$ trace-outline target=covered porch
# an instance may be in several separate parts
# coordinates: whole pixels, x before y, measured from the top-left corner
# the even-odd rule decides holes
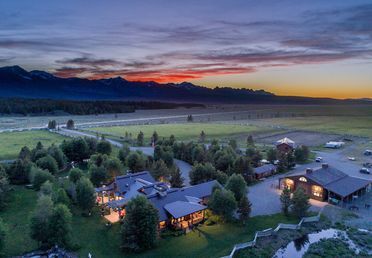
[[[185,216],[182,217],[177,219],[173,218],[171,220],[171,225],[177,229],[186,229],[192,227],[192,225],[195,225],[203,221],[204,221],[205,215],[205,210],[197,212],[196,212],[192,214]]]
[[[195,225],[203,221],[205,217],[205,211],[207,208],[207,206],[193,202],[177,201],[172,203],[165,205],[165,210],[171,215],[170,224],[175,228],[180,229],[184,229],[186,230],[191,228]]]

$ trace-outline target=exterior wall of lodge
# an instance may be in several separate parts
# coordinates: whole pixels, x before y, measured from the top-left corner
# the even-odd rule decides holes
[[[302,175],[300,176],[294,176],[286,178],[281,179],[280,182],[280,186],[283,190],[285,186],[290,188],[291,192],[294,192],[298,187],[303,188],[306,194],[312,199],[314,199],[320,201],[327,201],[328,199],[328,191],[318,184],[309,179],[308,179]]]

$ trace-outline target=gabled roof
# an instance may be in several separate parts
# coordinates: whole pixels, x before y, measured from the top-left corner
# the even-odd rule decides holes
[[[179,218],[193,213],[199,211],[203,210],[207,208],[207,206],[199,204],[199,203],[180,201],[176,201],[165,205],[164,208],[167,211],[175,218]]]
[[[282,139],[281,139],[276,142],[276,145],[285,144],[286,144],[294,148],[295,146],[295,142],[292,140],[286,137]]]
[[[306,177],[314,181],[323,186],[338,180],[342,178],[347,176],[346,174],[339,170],[335,168],[329,166],[326,168],[322,168],[324,167],[314,170],[313,172],[309,173],[306,174]]]
[[[272,170],[276,170],[276,166],[272,164],[265,164],[265,165],[255,168],[254,169],[254,173],[257,174],[262,174],[267,172],[271,172]]]
[[[357,191],[371,183],[370,181],[363,179],[354,177],[346,176],[346,177],[326,185],[326,189],[339,195],[343,197],[345,197]]]
[[[216,185],[222,186],[215,180],[188,187],[182,188],[174,188],[167,191],[166,195],[162,196],[158,194],[154,194],[148,197],[149,201],[151,201],[154,206],[158,209],[159,213],[159,221],[163,221],[168,219],[167,211],[165,208],[166,205],[173,204],[169,206],[166,206],[170,209],[177,207],[182,203],[195,203],[196,200],[208,197],[212,194],[213,187]],[[188,205],[187,208],[182,209],[182,215],[189,210],[189,213],[182,216],[190,214],[194,212],[192,207],[197,207],[194,205]],[[172,212],[176,215],[176,210]],[[180,202],[176,204],[171,203]],[[173,217],[172,213],[168,212],[172,215]]]
[[[195,197],[200,199],[211,195],[213,188],[216,185],[222,188],[221,184],[219,184],[217,180],[214,180],[192,186],[181,188],[181,190],[184,195]]]
[[[148,171],[143,171],[143,172],[127,174],[127,175],[115,177],[115,181],[118,193],[124,193],[128,191],[130,189],[131,185],[135,184],[136,180],[136,179],[140,179],[142,184],[144,185],[148,184],[155,183],[154,179]]]

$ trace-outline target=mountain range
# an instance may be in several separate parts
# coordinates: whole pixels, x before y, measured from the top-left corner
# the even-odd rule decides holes
[[[188,82],[178,83],[169,83],[163,84],[151,81],[147,82],[131,81],[126,80],[120,77],[105,79],[92,80],[81,78],[63,78],[57,77],[50,73],[36,70],[28,72],[19,66],[8,66],[0,68],[0,97],[7,98],[13,97],[20,98],[31,98],[75,100],[103,100],[148,101],[184,102],[203,103],[268,103],[300,103],[309,104],[338,103],[343,101],[326,98],[317,98],[295,97],[276,96],[275,94],[262,90],[242,89],[235,89],[227,87],[217,87],[213,89],[192,84]],[[365,102],[362,100],[346,100],[345,102]]]

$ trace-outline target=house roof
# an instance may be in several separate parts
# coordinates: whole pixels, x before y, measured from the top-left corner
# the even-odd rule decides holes
[[[203,210],[207,208],[207,206],[199,204],[199,203],[184,201],[176,201],[165,205],[164,208],[167,211],[175,218],[179,218],[193,213],[199,211]]]
[[[140,180],[143,186],[147,184],[155,183],[154,179],[148,171],[142,171],[144,172],[134,173],[128,174],[123,176],[119,176],[115,178],[116,187],[118,192],[121,193],[125,193],[129,191],[131,187],[131,185],[135,184],[137,178],[139,182]]]
[[[353,177],[347,176],[345,177],[329,184],[325,187],[326,189],[339,195],[343,197],[345,197],[355,192],[371,183],[370,181],[364,179]]]
[[[326,168],[322,167],[315,170],[312,171],[314,172],[308,173],[307,172],[306,177],[314,181],[323,186],[338,180],[348,175],[339,170],[335,168],[329,166]]]
[[[148,196],[148,198],[159,212],[159,221],[163,221],[168,219],[167,211],[172,215],[176,213],[178,217],[178,212],[174,210],[182,204],[185,204],[185,207],[180,210],[180,214],[185,214],[180,217],[196,212],[193,210],[198,206],[192,205],[187,205],[184,203],[191,203],[195,204],[196,200],[208,197],[212,194],[213,187],[216,185],[221,185],[215,180],[208,182],[188,187],[182,188],[176,188],[170,189],[163,195],[157,194],[159,193]],[[170,211],[171,209],[173,214],[165,208],[166,205]],[[179,202],[175,204],[171,204],[175,202]]]
[[[285,144],[286,144],[292,147],[295,147],[295,142],[292,140],[286,137],[282,139],[281,139],[276,142],[276,145]]]
[[[217,180],[214,180],[210,181],[195,185],[187,187],[181,188],[181,192],[182,191],[184,195],[190,196],[198,198],[203,198],[211,195],[213,188],[213,187],[217,185],[217,186],[222,187],[221,184],[219,184]]]
[[[254,169],[254,173],[257,174],[262,174],[267,172],[271,172],[271,171],[276,169],[276,166],[272,164],[266,164],[259,167],[255,168]]]
[[[210,196],[215,185],[222,186],[215,180],[183,188],[169,188],[164,182],[156,182],[152,177],[148,171],[138,173],[118,176],[113,183],[106,187],[96,188],[97,193],[104,190],[115,190],[123,199],[108,202],[107,205],[112,208],[117,208],[122,207],[133,198],[141,194],[145,195],[159,212],[159,220],[162,221],[169,219],[167,212],[176,218],[184,216],[206,208],[207,207],[198,203],[204,198]]]

